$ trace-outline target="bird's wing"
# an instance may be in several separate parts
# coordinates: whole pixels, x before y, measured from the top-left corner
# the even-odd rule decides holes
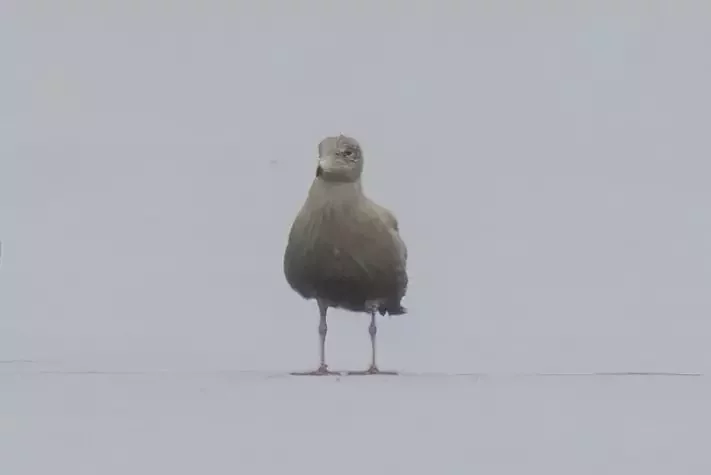
[[[407,248],[399,233],[399,224],[397,219],[391,211],[384,207],[379,205],[376,203],[371,201],[373,207],[376,211],[381,219],[390,228],[400,250],[403,262],[407,260]]]
[[[373,207],[377,212],[382,220],[390,227],[395,231],[399,233],[399,224],[395,216],[387,209],[377,204],[378,203],[371,202]]]

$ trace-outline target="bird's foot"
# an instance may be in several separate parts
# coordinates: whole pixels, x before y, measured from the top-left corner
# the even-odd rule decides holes
[[[328,370],[327,365],[323,364],[317,369],[312,371],[300,372],[293,372],[289,374],[301,376],[305,375],[316,376],[341,375],[341,372],[333,371]]]
[[[349,371],[345,374],[350,375],[398,375],[398,373],[394,371],[383,371],[379,369],[376,365],[371,365],[367,370],[357,371]]]

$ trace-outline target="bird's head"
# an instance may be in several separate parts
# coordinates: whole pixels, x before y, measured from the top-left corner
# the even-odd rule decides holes
[[[316,172],[316,176],[322,180],[334,182],[355,182],[360,178],[363,168],[363,154],[360,145],[355,139],[342,135],[335,137],[327,137],[321,141],[318,148],[319,152],[319,159]]]

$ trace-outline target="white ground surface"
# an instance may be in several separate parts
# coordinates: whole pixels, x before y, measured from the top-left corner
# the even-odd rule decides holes
[[[47,373],[26,370],[0,373],[2,392],[0,440],[3,473],[16,475],[58,473],[81,475],[285,473],[338,474],[446,473],[451,474],[626,474],[665,475],[677,473],[700,475],[709,473],[708,441],[711,386],[705,377],[653,376],[418,375],[332,378],[295,377],[277,373],[177,373],[173,372],[133,374]]]
[[[708,114],[711,109],[711,3],[702,1],[490,2],[357,1],[44,1],[0,1],[0,311],[0,475],[346,473],[537,474],[708,475],[711,401],[706,377],[514,376],[524,373],[651,372],[711,373],[711,152]],[[396,212],[410,252],[409,315],[380,321],[380,366],[429,376],[331,381],[267,376],[314,367],[317,351],[317,310],[290,290],[282,277],[282,256],[287,232],[313,177],[316,145],[323,137],[341,132],[360,139],[366,154],[364,186],[369,195]],[[327,357],[335,368],[364,368],[368,357],[367,317],[332,312]],[[442,376],[474,372],[488,377]]]

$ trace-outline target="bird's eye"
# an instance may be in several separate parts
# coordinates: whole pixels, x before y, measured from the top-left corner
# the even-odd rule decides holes
[[[348,157],[352,157],[353,155],[353,151],[351,150],[345,150],[344,153],[345,156]]]

